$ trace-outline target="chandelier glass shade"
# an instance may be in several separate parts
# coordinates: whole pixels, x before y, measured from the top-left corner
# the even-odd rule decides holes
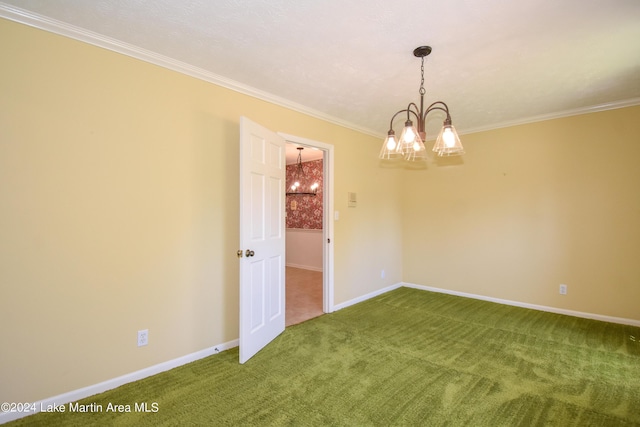
[[[295,168],[291,182],[287,184],[288,186],[286,194],[287,196],[291,195],[306,196],[316,196],[319,186],[318,182],[310,183],[306,173],[305,173],[302,161],[301,154],[304,147],[297,147],[298,155]]]
[[[419,107],[413,102],[406,108],[395,113],[390,122],[390,126],[387,136],[384,141],[379,155],[379,159],[388,160],[403,158],[408,161],[418,161],[426,159],[426,151],[424,140],[426,136],[425,129],[426,118],[429,113],[436,110],[443,111],[446,115],[442,128],[432,149],[439,156],[449,156],[465,154],[459,137],[452,122],[448,107],[443,101],[436,101],[424,110],[424,96],[426,92],[424,88],[424,57],[430,54],[432,49],[428,46],[422,46],[414,50],[414,56],[421,58],[422,62],[421,70],[420,101]],[[406,122],[398,139],[393,128],[393,123],[397,116],[406,112]],[[413,119],[418,123],[414,126]]]

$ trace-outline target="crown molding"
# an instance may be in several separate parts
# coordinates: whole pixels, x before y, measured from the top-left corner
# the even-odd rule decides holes
[[[640,97],[625,100],[567,110],[524,118],[515,120],[500,122],[480,127],[465,129],[457,129],[459,134],[468,134],[488,131],[503,128],[527,124],[573,116],[599,112],[635,106],[640,105]]]
[[[10,5],[0,2],[0,17],[39,29],[86,43],[118,53],[187,75],[249,96],[305,114],[361,133],[380,138],[380,133],[354,124],[336,117],[331,116],[303,105],[221,76],[203,69],[112,38]]]

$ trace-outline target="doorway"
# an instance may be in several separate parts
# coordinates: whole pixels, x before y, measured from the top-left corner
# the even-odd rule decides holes
[[[319,142],[284,134],[279,134],[286,139],[287,165],[290,174],[297,166],[297,158],[300,153],[305,173],[311,182],[319,181],[320,185],[315,196],[307,195],[290,195],[286,197],[287,208],[286,279],[286,306],[285,325],[290,326],[333,311],[333,280],[332,273],[333,261],[332,238],[333,219],[330,214],[332,210],[332,196],[333,192],[332,165],[333,147]]]
[[[322,261],[323,253],[324,194],[323,151],[313,147],[287,142],[286,147],[286,196],[285,200],[286,226],[286,304],[285,327],[297,324],[323,314],[323,265]]]

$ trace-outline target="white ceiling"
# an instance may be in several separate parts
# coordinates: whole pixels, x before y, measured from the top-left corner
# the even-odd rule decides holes
[[[640,104],[640,0],[440,0],[322,0],[154,0],[6,0],[0,3],[0,16],[67,34],[74,32],[102,40],[104,45],[124,46],[143,53],[144,58],[169,60],[197,73],[252,91],[257,95],[377,136],[386,134],[391,116],[410,102],[419,102],[420,60],[411,54],[415,47],[428,44],[434,48],[425,65],[426,104],[440,99],[448,104],[458,132],[463,133],[601,109]],[[444,117],[429,115],[427,131],[432,138]]]

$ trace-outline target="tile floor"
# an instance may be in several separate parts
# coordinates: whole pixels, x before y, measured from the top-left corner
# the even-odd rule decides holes
[[[322,272],[290,267],[286,267],[286,313],[285,322],[286,326],[296,324],[323,314],[322,307],[323,288],[322,279]]]

